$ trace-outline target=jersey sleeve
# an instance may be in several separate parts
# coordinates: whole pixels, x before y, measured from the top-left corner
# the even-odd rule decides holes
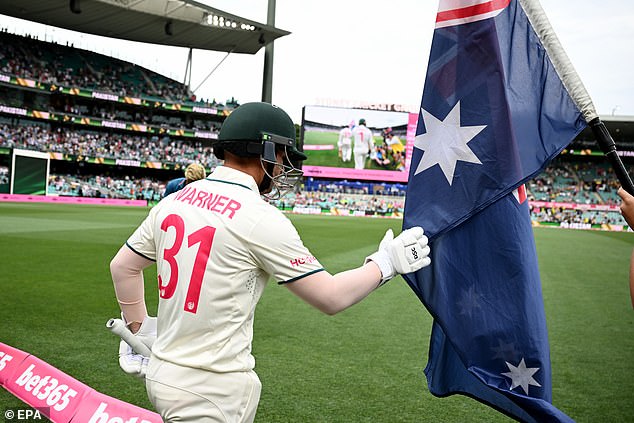
[[[368,130],[368,140],[367,138],[368,148],[371,150],[373,150],[374,146],[375,146],[373,133],[370,131],[372,130]]]
[[[148,216],[128,239],[125,244],[133,251],[148,260],[156,261],[156,250],[154,238],[154,230],[157,210],[159,206],[155,206],[150,212]]]
[[[280,284],[292,282],[314,273],[325,270],[321,264],[304,245],[297,231],[291,222],[280,211],[277,210],[261,220],[254,230],[252,238],[254,255],[259,265]]]

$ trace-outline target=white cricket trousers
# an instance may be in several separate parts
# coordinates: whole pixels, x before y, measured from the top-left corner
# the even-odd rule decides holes
[[[352,154],[352,147],[349,145],[345,145],[345,144],[341,147],[342,157],[342,161],[347,162],[351,160]]]
[[[363,152],[354,152],[355,169],[363,169],[365,168],[366,160],[368,155],[367,152],[363,151]]]
[[[261,382],[254,371],[244,372],[216,373],[203,370],[180,366],[152,357],[148,366],[146,377],[146,387],[149,398],[165,422],[216,423],[246,423],[254,420],[261,392]]]

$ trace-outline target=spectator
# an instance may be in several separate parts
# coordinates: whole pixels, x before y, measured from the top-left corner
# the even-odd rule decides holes
[[[186,185],[192,182],[205,178],[206,176],[205,168],[198,163],[192,163],[188,165],[185,171],[185,177],[177,178],[172,180],[168,182],[164,195],[167,196],[181,189]]]

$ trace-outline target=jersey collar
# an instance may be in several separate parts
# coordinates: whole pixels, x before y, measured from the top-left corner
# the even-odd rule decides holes
[[[239,185],[256,192],[257,194],[259,191],[258,187],[252,176],[248,174],[238,170],[224,166],[218,166],[206,179],[213,181],[217,181]]]

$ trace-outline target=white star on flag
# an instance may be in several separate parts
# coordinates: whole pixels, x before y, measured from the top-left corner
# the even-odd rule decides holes
[[[460,102],[457,102],[453,109],[448,113],[444,120],[440,120],[422,108],[421,111],[425,125],[426,132],[415,137],[414,147],[424,151],[423,155],[415,172],[416,175],[427,169],[439,164],[450,186],[451,185],[458,160],[478,164],[483,164],[467,144],[486,127],[486,125],[474,126],[460,126]]]
[[[541,386],[532,376],[540,369],[539,367],[533,368],[527,368],[525,364],[524,358],[522,358],[517,368],[508,362],[505,362],[511,372],[505,372],[501,374],[508,377],[512,380],[511,389],[512,390],[520,385],[526,394],[527,395],[529,394],[528,390],[530,385],[541,387]]]

